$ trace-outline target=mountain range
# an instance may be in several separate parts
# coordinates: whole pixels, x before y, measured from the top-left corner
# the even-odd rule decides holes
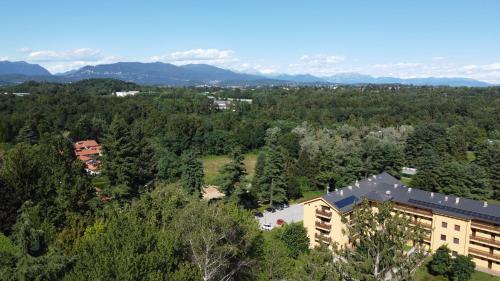
[[[446,86],[463,86],[478,87],[491,86],[491,84],[473,79],[461,78],[430,77],[426,78],[411,78],[407,79],[392,77],[375,77],[368,75],[356,73],[340,73],[332,76],[318,77],[308,74],[291,75],[285,74],[264,76],[237,72],[205,64],[191,64],[178,66],[172,64],[157,62],[150,63],[132,62],[122,62],[92,66],[87,66],[74,70],[54,75],[40,65],[21,62],[0,61],[0,84],[15,84],[32,80],[37,81],[60,82],[64,83],[94,78],[112,78],[144,85],[194,86],[199,85],[239,86],[284,85],[299,84],[303,85],[332,84],[390,84]]]

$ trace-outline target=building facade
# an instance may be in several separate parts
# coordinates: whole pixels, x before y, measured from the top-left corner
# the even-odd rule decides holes
[[[342,233],[345,226],[341,221],[342,216],[348,215],[356,204],[365,198],[374,204],[386,201],[392,201],[395,209],[401,211],[412,218],[412,223],[421,225],[427,232],[423,242],[432,253],[442,245],[447,245],[454,255],[469,255],[475,263],[478,270],[487,270],[500,276],[500,205],[489,204],[485,202],[425,191],[407,187],[395,178],[386,173],[382,173],[371,177],[344,188],[329,193],[323,196],[304,202],[304,225],[307,229],[311,248],[322,242],[330,246],[335,242],[342,246],[348,246],[348,237]]]

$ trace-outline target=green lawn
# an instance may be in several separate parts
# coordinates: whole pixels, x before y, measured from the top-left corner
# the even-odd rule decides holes
[[[204,172],[204,180],[206,184],[217,184],[217,179],[219,175],[219,169],[225,164],[230,162],[229,157],[224,155],[221,156],[217,155],[209,155],[211,156],[206,156],[201,159],[203,164]],[[249,153],[245,155],[244,164],[248,175],[247,175],[246,179],[250,181],[253,177],[255,172],[255,165],[257,157],[257,153]]]
[[[401,181],[404,185],[409,186],[410,186],[411,180],[411,178],[409,177],[403,177],[405,176],[401,177]]]
[[[108,178],[103,176],[96,176],[92,178],[92,183],[94,187],[97,187],[103,190],[107,189],[111,186],[110,185]]]
[[[413,279],[416,281],[448,281],[448,278],[441,276],[434,276],[432,275],[427,272],[427,263],[431,260],[430,256],[418,269],[415,274],[415,278]],[[500,281],[500,277],[496,277],[483,272],[475,271],[472,275],[470,281]]]
[[[316,190],[312,191],[304,191],[301,198],[295,200],[291,200],[290,203],[291,204],[296,204],[301,203],[308,200],[321,196],[325,194],[325,191],[323,190]]]

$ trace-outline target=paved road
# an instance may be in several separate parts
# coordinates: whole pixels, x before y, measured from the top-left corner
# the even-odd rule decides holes
[[[279,219],[283,219],[286,223],[297,222],[302,221],[303,219],[304,208],[302,204],[298,204],[292,205],[290,207],[283,210],[278,210],[274,213],[268,212],[267,211],[263,213],[263,217],[259,218],[258,219],[261,226],[266,223],[270,223],[273,228],[276,226],[276,221]]]

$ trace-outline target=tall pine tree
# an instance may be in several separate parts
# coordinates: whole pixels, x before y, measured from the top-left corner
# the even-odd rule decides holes
[[[201,189],[203,185],[203,178],[204,174],[203,169],[203,164],[198,158],[197,154],[193,150],[188,150],[182,154],[181,158],[182,164],[181,170],[182,172],[181,177],[181,181],[183,186],[187,193],[192,195],[201,196]]]
[[[221,191],[225,194],[228,199],[239,186],[238,186],[241,182],[246,174],[245,167],[243,163],[244,157],[241,153],[241,149],[237,148],[233,150],[231,157],[232,161],[224,165],[219,171],[221,175],[222,180],[222,184],[220,185]]]

